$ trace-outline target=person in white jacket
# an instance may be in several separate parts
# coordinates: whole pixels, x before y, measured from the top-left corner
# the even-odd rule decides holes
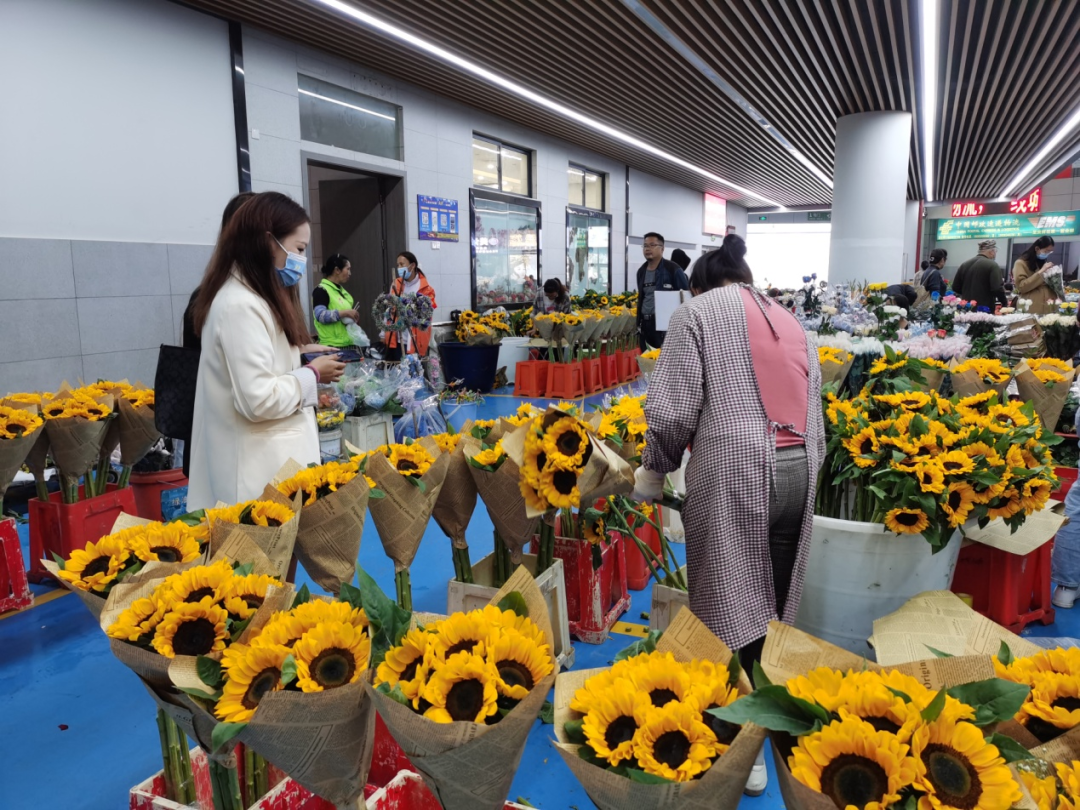
[[[320,356],[304,367],[299,356],[310,340],[303,318],[297,285],[306,270],[306,249],[310,239],[309,217],[302,207],[281,193],[269,192],[255,195],[238,210],[222,234],[203,279],[194,312],[195,327],[202,341],[193,424],[188,509],[212,508],[218,501],[231,504],[256,498],[286,460],[293,459],[303,465],[319,461],[319,443],[313,408],[317,401],[317,383],[337,380],[345,367],[334,355]]]

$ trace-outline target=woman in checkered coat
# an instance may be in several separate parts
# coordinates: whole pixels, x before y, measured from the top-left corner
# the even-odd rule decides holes
[[[810,542],[817,476],[824,456],[820,369],[815,344],[791,313],[752,286],[753,277],[744,259],[745,242],[730,234],[721,248],[700,258],[694,268],[690,288],[702,292],[675,313],[649,388],[646,411],[648,425],[647,444],[636,485],[638,495],[657,498],[665,475],[679,468],[686,448],[692,444],[682,516],[685,527],[690,608],[732,650],[738,650],[747,670],[760,655],[769,620],[793,622],[799,605]]]

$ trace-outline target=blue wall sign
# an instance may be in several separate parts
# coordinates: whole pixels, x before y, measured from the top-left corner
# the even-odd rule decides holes
[[[420,240],[459,242],[459,229],[458,204],[456,200],[418,195],[418,212],[419,236]]]

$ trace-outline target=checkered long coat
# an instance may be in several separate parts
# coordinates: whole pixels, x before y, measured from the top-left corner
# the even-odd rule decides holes
[[[732,285],[695,297],[675,313],[649,387],[646,409],[648,428],[644,464],[647,469],[664,473],[678,469],[688,444],[694,445],[686,475],[687,496],[682,515],[686,534],[690,609],[731,649],[737,649],[765,635],[769,621],[777,619],[769,545],[769,496],[776,463],[775,434],[780,427],[767,418],[753,366],[741,285]],[[782,621],[793,623],[800,603],[810,543],[817,477],[825,449],[820,392],[820,367],[814,340],[807,334],[806,344],[790,348],[808,353],[809,381],[805,440],[809,483],[796,564]],[[768,318],[789,317],[778,304],[754,290],[754,298]]]

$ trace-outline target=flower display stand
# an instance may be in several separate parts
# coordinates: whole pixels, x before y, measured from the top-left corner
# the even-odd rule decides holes
[[[625,553],[627,565],[627,576],[628,588],[636,591],[645,590],[652,578],[651,570],[643,554],[632,540],[626,537],[626,544]],[[659,556],[661,552],[661,544],[659,535],[651,525],[647,524],[638,528],[635,533],[640,540]],[[659,525],[663,525],[661,507],[656,506],[656,521]]]
[[[547,390],[547,397],[554,399],[573,399],[585,397],[585,386],[583,365],[581,361],[567,363],[550,363]]]
[[[541,360],[530,360],[517,363],[515,372],[514,395],[518,397],[533,398],[540,398],[545,396],[547,391],[548,371],[549,362]]]
[[[689,608],[688,592],[654,582],[653,587],[649,624],[650,629],[665,630],[683,606]],[[680,570],[685,580],[686,572],[684,565]]]
[[[958,531],[940,552],[932,555],[930,546],[921,535],[895,535],[882,525],[814,516],[812,537],[802,599],[795,623],[798,629],[860,655],[868,653],[867,639],[872,635],[873,621],[897,610],[912,597],[925,591],[948,590],[960,553],[961,539]]]
[[[600,356],[602,380],[604,388],[611,388],[616,386],[620,383],[618,367],[618,359],[616,354],[608,354]]]
[[[1046,625],[1054,621],[1055,611],[1052,605],[1051,560],[1052,542],[1047,542],[1029,553],[1020,555],[970,541],[961,548],[951,591],[971,595],[973,609],[1017,635],[1028,625],[1035,622]]]
[[[403,771],[385,786],[367,797],[367,810],[442,810],[442,806],[429,790],[420,775],[411,771]],[[508,801],[504,805],[504,810],[525,810],[526,805]]]
[[[15,519],[0,519],[0,614],[29,607],[33,602],[33,597],[29,589]]]
[[[602,391],[605,387],[603,379],[602,368],[602,363],[600,358],[582,360],[584,375],[584,385],[586,394],[596,393]]]
[[[120,513],[137,514],[137,506],[133,490],[129,487],[120,489],[109,483],[105,494],[83,501],[84,490],[80,486],[78,503],[63,504],[60,492],[51,493],[49,502],[34,498],[29,501],[30,549],[28,576],[29,582],[40,583],[51,577],[41,563],[41,559],[51,559],[54,553],[63,558],[68,558],[73,550],[85,548],[86,542],[95,542],[112,531],[112,526]]]
[[[549,569],[536,577],[537,558],[532,554],[524,554],[522,563],[536,578],[536,583],[547,603],[554,636],[553,643],[553,652],[560,666],[568,669],[573,666],[575,653],[570,641],[569,618],[567,604],[567,595],[563,560],[556,558]],[[474,583],[464,583],[451,579],[448,584],[447,613],[482,609],[499,590],[494,584],[494,554],[490,554],[472,564]]]

